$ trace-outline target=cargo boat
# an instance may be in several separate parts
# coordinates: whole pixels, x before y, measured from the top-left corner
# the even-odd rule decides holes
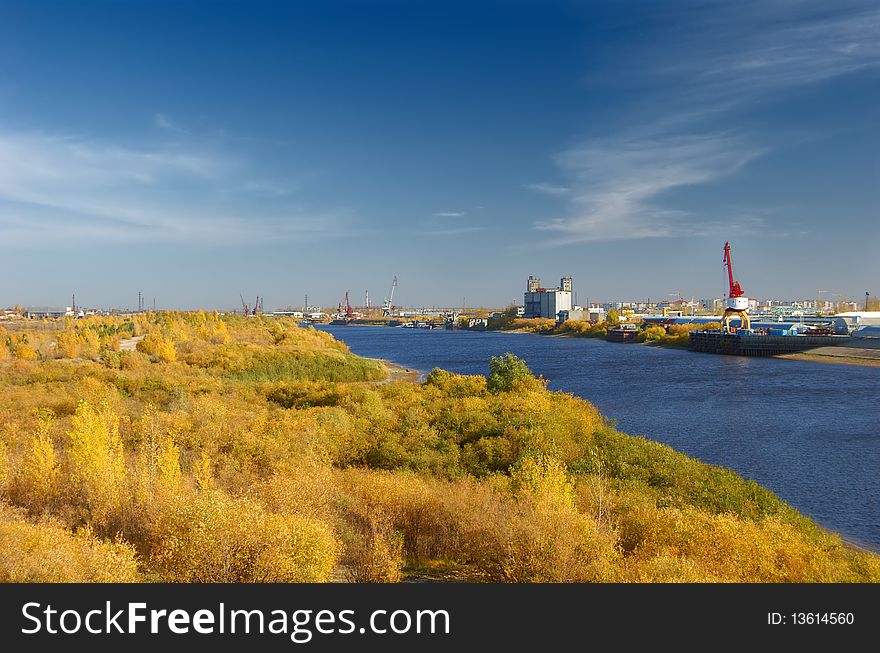
[[[630,342],[634,340],[638,332],[637,326],[633,324],[627,324],[611,328],[606,333],[606,339],[611,342]]]

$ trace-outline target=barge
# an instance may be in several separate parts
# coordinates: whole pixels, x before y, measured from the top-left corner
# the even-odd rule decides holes
[[[607,330],[606,335],[606,340],[613,342],[630,342],[634,341],[638,332],[638,327],[634,324],[625,324]]]
[[[689,335],[688,349],[691,351],[742,356],[771,356],[801,352],[818,347],[837,346],[850,339],[846,336],[822,335],[763,335],[739,332],[733,333],[723,333],[719,331],[692,331]]]

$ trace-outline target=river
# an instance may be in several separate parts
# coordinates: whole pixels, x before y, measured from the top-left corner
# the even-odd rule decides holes
[[[779,496],[826,527],[840,532],[847,540],[880,552],[880,410],[880,368],[789,360],[722,356],[586,339],[506,333],[339,326],[322,328],[348,344],[358,355],[387,359],[403,366],[425,372],[436,367],[463,374],[486,374],[489,358],[509,351],[524,359],[533,371],[547,378],[551,389],[573,393],[592,402],[623,431],[659,441],[702,461],[725,466],[775,491]]]

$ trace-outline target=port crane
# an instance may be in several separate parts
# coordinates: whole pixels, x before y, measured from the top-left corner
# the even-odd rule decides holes
[[[263,298],[257,295],[252,309],[245,301],[242,294],[240,292],[240,297],[244,316],[256,316],[258,313],[263,311]]]
[[[394,291],[398,284],[398,279],[395,274],[388,297],[384,299],[383,306],[383,316],[388,318],[391,314],[393,306],[392,307],[393,297]]]
[[[750,329],[750,320],[747,312],[749,301],[744,292],[739,282],[734,279],[729,240],[724,247],[723,263],[727,270],[729,289],[726,307],[722,319],[722,333],[730,333],[730,319],[736,315],[741,319],[741,329]]]
[[[338,313],[340,317],[343,317],[347,320],[351,320],[354,316],[354,312],[349,299],[349,292],[350,291],[346,290],[345,295],[345,301],[344,306],[341,302],[338,307]]]

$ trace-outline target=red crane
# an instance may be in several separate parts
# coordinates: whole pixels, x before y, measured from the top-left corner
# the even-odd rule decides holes
[[[729,280],[729,298],[736,298],[741,297],[745,294],[741,287],[740,283],[734,279],[732,269],[732,262],[730,252],[730,246],[729,241],[725,243],[723,262],[727,268]]]
[[[729,293],[725,310],[722,317],[722,333],[731,333],[729,322],[732,317],[737,316],[741,319],[741,329],[747,332],[750,330],[750,321],[747,310],[749,305],[749,301],[741,287],[740,283],[733,278],[732,265],[729,242],[726,242],[724,248],[723,264],[727,267],[729,284]]]
[[[349,291],[347,290],[345,294],[345,315],[347,319],[353,319],[353,310],[349,300]]]

